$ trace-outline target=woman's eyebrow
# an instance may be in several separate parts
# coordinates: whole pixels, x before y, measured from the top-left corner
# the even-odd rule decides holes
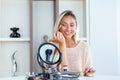
[[[65,21],[61,21],[60,25],[61,24],[65,24],[63,23],[67,24],[66,23]]]

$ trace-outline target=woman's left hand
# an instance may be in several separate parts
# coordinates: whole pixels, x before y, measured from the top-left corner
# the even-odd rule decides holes
[[[93,76],[93,74],[94,74],[96,70],[93,68],[86,68],[84,72],[85,76]]]

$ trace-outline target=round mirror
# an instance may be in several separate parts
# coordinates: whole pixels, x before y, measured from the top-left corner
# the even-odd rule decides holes
[[[38,50],[38,58],[39,56],[41,60],[47,64],[52,65],[57,63],[61,61],[61,53],[58,47],[55,45],[51,43],[45,43],[41,44]]]

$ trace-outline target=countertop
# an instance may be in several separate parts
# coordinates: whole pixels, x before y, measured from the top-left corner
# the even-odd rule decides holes
[[[108,75],[94,75],[96,76],[88,77],[81,76],[77,79],[68,79],[71,80],[120,80],[120,76],[116,76]],[[25,77],[26,76],[15,76],[17,77],[12,77],[0,78],[0,80],[26,80]]]

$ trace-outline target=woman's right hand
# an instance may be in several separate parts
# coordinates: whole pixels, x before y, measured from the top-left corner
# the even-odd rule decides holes
[[[57,31],[57,32],[54,33],[53,38],[53,42],[58,43],[60,45],[65,44],[65,39],[62,33]]]

